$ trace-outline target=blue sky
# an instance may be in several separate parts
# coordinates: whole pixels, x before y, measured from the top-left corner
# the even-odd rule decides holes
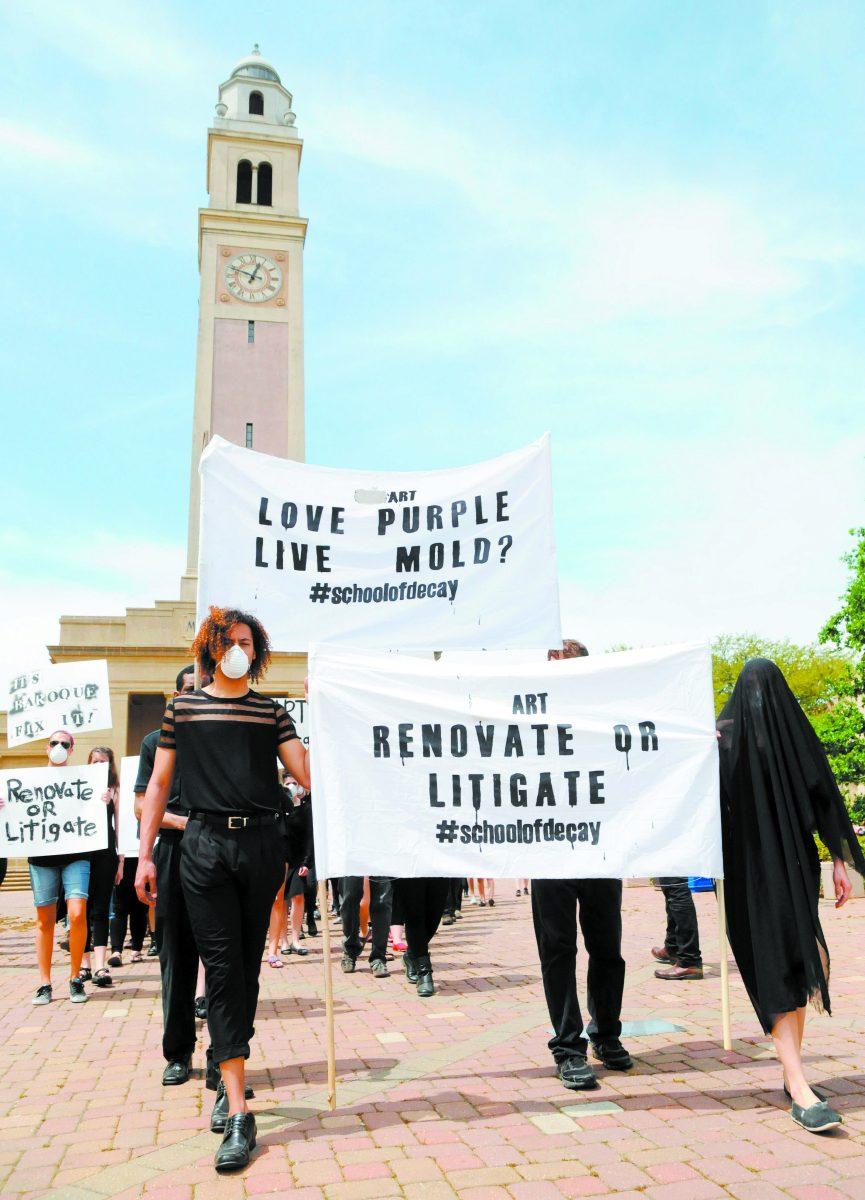
[[[175,595],[184,557],[197,304],[196,208],[204,202],[206,132],[220,83],[255,40],[283,75],[304,141],[300,209],[310,220],[305,267],[308,461],[399,470],[454,465],[494,456],[552,430],[561,594],[567,632],[597,649],[749,631],[810,641],[842,589],[847,528],[863,522],[865,164],[865,8],[858,4],[449,3],[82,5],[38,1],[27,9],[5,4],[0,206],[6,238],[0,346],[8,469],[1,474],[0,576],[21,657],[56,637],[59,612],[109,612]]]

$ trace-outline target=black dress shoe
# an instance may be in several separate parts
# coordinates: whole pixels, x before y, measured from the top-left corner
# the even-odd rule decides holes
[[[556,1062],[556,1074],[565,1087],[571,1090],[587,1090],[594,1089],[599,1086],[595,1075],[584,1054],[575,1054],[568,1058]]]
[[[218,1172],[227,1172],[241,1169],[249,1164],[251,1152],[256,1147],[256,1124],[254,1114],[247,1112],[235,1114],[228,1118],[222,1142],[215,1156],[215,1167]]]
[[[223,1083],[220,1078],[218,1085],[216,1098],[211,1116],[210,1127],[211,1131],[215,1133],[222,1133],[225,1131],[228,1118],[229,1103],[227,1093]]]
[[[207,1016],[207,1002],[205,996],[200,996],[195,998],[194,1005],[194,1014],[197,1019],[206,1020]]]
[[[417,993],[420,998],[428,998],[434,995],[435,991],[431,962],[429,955],[418,956],[416,961],[417,981]]]
[[[599,1042],[592,1041],[592,1046],[595,1057],[608,1069],[623,1071],[630,1070],[634,1065],[633,1059],[617,1038]]]
[[[162,1081],[163,1086],[178,1085],[186,1083],[190,1077],[190,1060],[187,1058],[172,1061],[168,1063],[163,1072]]]
[[[403,959],[406,977],[410,983],[416,984],[418,981],[418,970],[414,958],[409,954],[405,952]]]

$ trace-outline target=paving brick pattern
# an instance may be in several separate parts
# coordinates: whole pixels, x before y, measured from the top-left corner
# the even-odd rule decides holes
[[[568,1093],[555,1079],[546,1045],[549,1034],[527,901],[501,882],[495,909],[467,907],[462,922],[441,931],[433,947],[439,995],[422,1002],[393,964],[391,978],[376,981],[365,968],[348,977],[335,970],[339,1091],[337,1111],[327,1110],[321,938],[308,940],[309,958],[290,957],[283,971],[263,966],[262,997],[250,1068],[260,1147],[243,1175],[219,1178],[211,1169],[217,1138],[206,1130],[213,1094],[205,1091],[200,1069],[185,1087],[162,1089],[158,965],[152,960],[117,970],[113,992],[92,991],[89,1004],[74,1007],[65,998],[35,1009],[29,896],[0,892],[0,1028],[5,1060],[1,1091],[0,1196],[7,1198],[193,1200],[291,1196],[296,1200],[414,1200],[540,1200],[615,1195],[618,1200],[782,1200],[865,1200],[865,1010],[863,1006],[865,901],[821,909],[833,960],[834,1017],[808,1016],[807,1067],[845,1116],[844,1129],[819,1139],[794,1127],[784,1103],[779,1067],[760,1032],[737,976],[732,972],[734,1050],[721,1049],[715,906],[711,894],[697,897],[708,975],[704,981],[673,985],[655,980],[647,948],[663,934],[663,898],[649,887],[625,890],[626,1022],[656,1022],[625,1038],[638,1063],[628,1075],[598,1070],[602,1087],[591,1093]],[[64,955],[57,953],[54,992],[64,997]],[[195,1062],[202,1067],[204,1042],[200,1040]]]

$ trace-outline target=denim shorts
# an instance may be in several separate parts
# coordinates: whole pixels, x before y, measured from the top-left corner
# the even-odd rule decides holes
[[[90,861],[86,859],[78,859],[66,865],[56,866],[29,864],[30,882],[36,908],[57,903],[59,898],[61,881],[66,899],[88,898],[90,871]]]

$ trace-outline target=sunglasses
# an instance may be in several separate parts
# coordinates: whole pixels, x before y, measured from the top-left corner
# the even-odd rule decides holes
[[[61,746],[67,750],[73,748],[71,743],[59,740],[53,740],[49,742],[49,747]]]

